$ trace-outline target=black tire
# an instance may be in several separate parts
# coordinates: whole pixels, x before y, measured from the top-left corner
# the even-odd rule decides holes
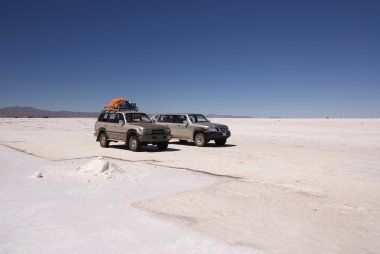
[[[224,138],[222,139],[218,139],[214,140],[216,145],[219,146],[225,145],[226,144],[226,140],[228,139]]]
[[[186,144],[187,142],[187,140],[179,140],[179,143],[182,144]]]
[[[138,139],[136,135],[131,135],[133,136],[130,136],[128,141],[129,147],[130,150],[134,152],[136,152],[141,151],[141,147],[142,145],[140,141]]]
[[[99,137],[99,142],[101,147],[105,148],[109,147],[109,145],[110,141],[107,138],[106,134],[103,132],[102,132]]]
[[[167,149],[168,146],[168,142],[161,142],[157,144],[157,146],[158,150],[162,151]]]
[[[196,146],[202,147],[206,145],[207,143],[207,141],[203,133],[197,133],[194,138],[194,139]]]

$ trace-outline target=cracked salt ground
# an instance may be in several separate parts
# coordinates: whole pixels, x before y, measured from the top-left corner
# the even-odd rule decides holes
[[[54,161],[42,159],[0,146],[0,159],[1,163],[0,182],[0,253],[71,253],[262,253],[252,248],[230,245],[213,238],[178,226],[160,218],[153,217],[147,213],[131,206],[135,202],[199,188],[220,181],[215,177],[136,162],[129,162],[98,157],[78,160]],[[40,173],[44,178],[35,178],[27,177],[36,172]]]
[[[156,149],[148,149],[141,153],[132,153],[121,144],[114,144],[108,149],[102,149],[95,141],[92,130],[96,119],[0,119],[0,144],[36,156],[56,161],[29,163],[37,158],[31,156],[16,158],[0,170],[0,245],[25,250],[37,239],[52,240],[34,232],[62,235],[60,243],[74,242],[73,250],[92,250],[83,248],[77,240],[100,247],[101,237],[96,238],[90,232],[99,233],[98,226],[105,229],[106,241],[112,245],[110,240],[118,238],[132,246],[134,237],[140,239],[134,232],[144,232],[148,234],[147,241],[138,241],[145,247],[137,247],[134,252],[148,252],[155,247],[161,253],[174,246],[161,241],[159,236],[166,234],[166,228],[159,227],[152,233],[162,244],[158,244],[148,232],[149,224],[174,226],[190,234],[190,239],[197,241],[196,253],[252,251],[257,248],[268,253],[295,254],[314,254],[327,253],[364,254],[377,253],[380,248],[380,186],[378,177],[380,146],[380,119],[223,119],[233,133],[226,146],[216,147],[212,144],[201,149],[190,142],[185,146],[176,141],[170,142],[168,151],[158,153]],[[119,167],[121,172],[115,171],[110,178],[104,173],[94,175],[77,170],[100,156]],[[177,252],[184,253],[179,246],[190,247],[183,234],[176,238],[170,228],[169,233]],[[203,176],[218,183],[201,186],[204,182],[190,177],[196,184],[186,182],[189,175]],[[132,221],[126,231],[118,226],[117,220],[123,226],[127,225],[123,220],[131,216],[139,222]],[[219,246],[218,252],[203,243],[211,236],[213,246]],[[43,178],[29,177],[35,172],[42,172]],[[138,210],[129,210],[130,206],[144,208],[148,213]],[[214,245],[216,239],[232,244]],[[238,247],[252,247],[252,249],[231,249],[231,245]],[[123,250],[127,248],[121,243],[114,246]],[[0,157],[1,164],[5,165],[6,157]],[[195,239],[190,232],[198,232]],[[112,252],[108,251],[99,248],[99,252]],[[45,222],[40,218],[52,218]],[[157,216],[157,221],[149,215]]]

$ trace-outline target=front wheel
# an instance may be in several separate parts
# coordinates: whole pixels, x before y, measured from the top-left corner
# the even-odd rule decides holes
[[[168,146],[168,142],[161,142],[157,144],[157,146],[158,150],[162,151],[167,149]]]
[[[140,141],[138,140],[137,136],[133,135],[129,138],[129,147],[131,151],[136,152],[141,151],[141,146],[142,146]]]
[[[222,138],[224,139],[216,139],[215,142],[216,145],[219,146],[225,145],[226,141],[226,138]]]
[[[197,133],[195,136],[194,140],[196,145],[197,146],[202,147],[206,145],[207,143],[207,142],[203,133]]]
[[[99,137],[99,142],[101,147],[105,148],[109,147],[109,143],[110,143],[105,134],[106,133],[101,133]]]

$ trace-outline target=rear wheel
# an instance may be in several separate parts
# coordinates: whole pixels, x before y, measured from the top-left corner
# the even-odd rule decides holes
[[[157,144],[157,145],[158,150],[162,150],[160,151],[166,150],[168,146],[168,142],[161,142]]]
[[[110,141],[106,139],[108,138],[107,137],[104,132],[102,132],[99,137],[99,142],[101,147],[105,148],[109,147],[109,145]]]
[[[200,147],[202,147],[206,145],[207,143],[207,139],[206,141],[205,137],[203,133],[197,133],[195,136],[194,140],[196,145]]]
[[[130,150],[136,152],[141,151],[141,147],[142,145],[140,141],[138,139],[136,135],[132,135],[129,139],[129,142],[128,142]]]
[[[225,145],[226,141],[226,138],[222,138],[224,139],[217,139],[215,140],[215,144],[219,146]]]

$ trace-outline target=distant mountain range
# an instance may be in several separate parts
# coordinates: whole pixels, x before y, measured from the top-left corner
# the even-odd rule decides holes
[[[100,114],[97,112],[84,112],[62,111],[53,111],[37,109],[32,107],[25,107],[15,106],[13,107],[8,107],[0,108],[0,117],[13,117],[36,118],[46,118],[50,117],[65,118],[79,118],[96,117]],[[249,116],[220,115],[216,114],[207,114],[206,116],[210,118],[253,118]]]
[[[54,117],[67,118],[74,117],[76,118],[97,117],[99,113],[91,112],[84,112],[62,111],[53,111],[37,109],[32,107],[25,107],[13,106],[15,107],[10,107],[0,108],[0,117],[24,117],[28,118],[34,117],[38,118],[49,117]]]

